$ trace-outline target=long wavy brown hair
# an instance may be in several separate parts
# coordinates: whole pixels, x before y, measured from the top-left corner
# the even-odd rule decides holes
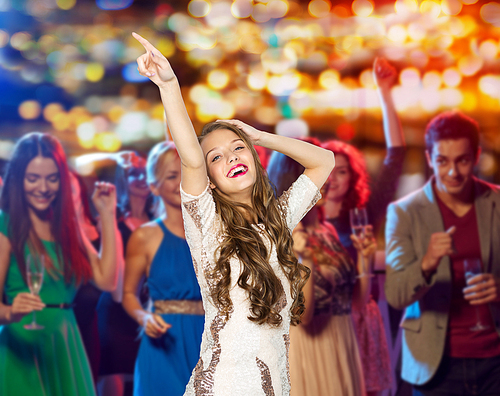
[[[228,317],[233,307],[229,292],[231,279],[230,258],[234,256],[238,257],[244,267],[236,283],[248,293],[251,306],[248,319],[259,324],[280,325],[283,319],[279,312],[281,308],[280,299],[284,298],[283,286],[269,263],[270,255],[254,223],[262,224],[265,232],[276,249],[278,260],[290,283],[291,293],[293,301],[291,309],[291,325],[300,324],[300,317],[305,308],[302,289],[310,275],[310,270],[298,262],[293,252],[293,242],[290,231],[286,225],[284,209],[280,206],[253,144],[245,133],[231,124],[222,122],[213,122],[204,126],[200,138],[200,142],[211,132],[224,129],[234,132],[251,151],[256,168],[256,180],[252,192],[252,206],[230,201],[216,189],[212,190],[216,208],[224,227],[224,238],[217,250],[216,264],[211,276],[216,282],[212,297],[222,314]],[[252,214],[250,221],[245,214]]]

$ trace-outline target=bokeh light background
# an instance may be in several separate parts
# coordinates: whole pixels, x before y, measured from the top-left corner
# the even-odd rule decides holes
[[[464,0],[356,0],[352,1],[304,0],[194,0],[190,1],[100,0],[0,0],[0,157],[7,158],[16,139],[24,133],[36,130],[50,132],[61,138],[70,157],[97,151],[114,151],[133,148],[143,152],[165,136],[165,123],[157,88],[138,74],[135,60],[144,50],[130,35],[135,31],[147,38],[169,58],[180,81],[188,110],[198,131],[204,123],[220,118],[239,118],[266,130],[300,135],[305,130],[321,139],[338,138],[351,142],[363,150],[370,170],[375,173],[383,158],[384,146],[381,113],[370,68],[376,56],[384,56],[398,69],[399,79],[392,92],[404,129],[409,149],[404,171],[408,189],[424,180],[423,131],[428,120],[440,111],[457,107],[478,120],[482,129],[484,151],[480,163],[480,174],[486,179],[499,182],[500,124],[500,6],[499,2]]]

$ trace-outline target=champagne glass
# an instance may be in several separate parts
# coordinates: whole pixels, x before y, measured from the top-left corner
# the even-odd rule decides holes
[[[365,237],[365,229],[368,224],[368,218],[366,208],[354,208],[349,211],[350,219],[350,223],[353,234],[357,236],[362,244]],[[361,252],[361,261],[363,272],[358,275],[358,278],[367,277],[374,277],[367,269],[364,257]]]
[[[26,273],[27,283],[30,290],[31,294],[38,295],[41,289],[43,281],[44,271],[44,255],[33,256],[35,255],[28,255],[26,259]],[[32,313],[32,322],[24,326],[25,329],[32,330],[37,330],[45,328],[36,322],[35,310]]]
[[[465,277],[466,281],[471,278],[477,275],[482,274],[483,270],[482,269],[482,263],[480,259],[474,258],[476,259],[464,259],[464,267]],[[489,326],[482,323],[479,316],[479,312],[477,306],[475,306],[476,318],[476,324],[469,329],[472,331],[477,331],[484,330],[489,328]]]

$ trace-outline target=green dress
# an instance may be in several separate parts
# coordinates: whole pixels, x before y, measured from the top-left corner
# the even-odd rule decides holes
[[[27,314],[20,322],[0,326],[0,396],[17,396],[21,395],[40,396],[94,396],[95,391],[87,358],[72,309],[46,308],[36,312],[36,322],[45,328],[41,330],[27,330],[22,327],[32,321],[32,314]],[[74,283],[66,284],[62,276],[56,279],[45,273],[40,295],[42,301],[46,304],[71,303],[77,290]],[[30,292],[19,271],[15,257],[11,255],[4,288],[4,301],[10,305],[17,294],[21,292]],[[56,253],[56,243],[43,240],[44,246],[55,266],[60,266]],[[0,210],[0,232],[7,236],[8,221],[7,216]]]

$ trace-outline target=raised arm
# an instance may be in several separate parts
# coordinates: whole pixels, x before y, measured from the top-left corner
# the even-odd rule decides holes
[[[391,93],[391,89],[396,81],[397,75],[396,69],[383,58],[376,58],[373,65],[373,72],[381,105],[383,119],[384,133],[387,147],[394,147],[405,146],[405,141],[404,136],[399,118],[395,108]]]
[[[117,266],[118,260],[117,249],[120,248],[122,252],[121,244],[116,222],[116,189],[111,183],[97,182],[92,198],[95,207],[99,214],[101,225],[101,248],[98,255],[88,239],[83,234],[89,256],[93,274],[93,280],[95,284],[99,289],[112,292],[117,287],[118,277]]]
[[[207,174],[205,160],[195,132],[184,103],[178,81],[167,59],[148,41],[136,33],[132,33],[133,37],[137,39],[147,51],[137,59],[139,73],[147,77],[159,87],[162,102],[164,106],[167,122],[182,163],[181,184],[184,191],[193,195],[200,195],[207,186]]]
[[[301,164],[305,169],[304,174],[306,174],[319,189],[323,186],[335,165],[335,161],[333,152],[300,140],[260,131],[238,120],[220,120],[233,124],[245,132],[250,138],[254,144],[260,146],[277,151],[291,158]]]

